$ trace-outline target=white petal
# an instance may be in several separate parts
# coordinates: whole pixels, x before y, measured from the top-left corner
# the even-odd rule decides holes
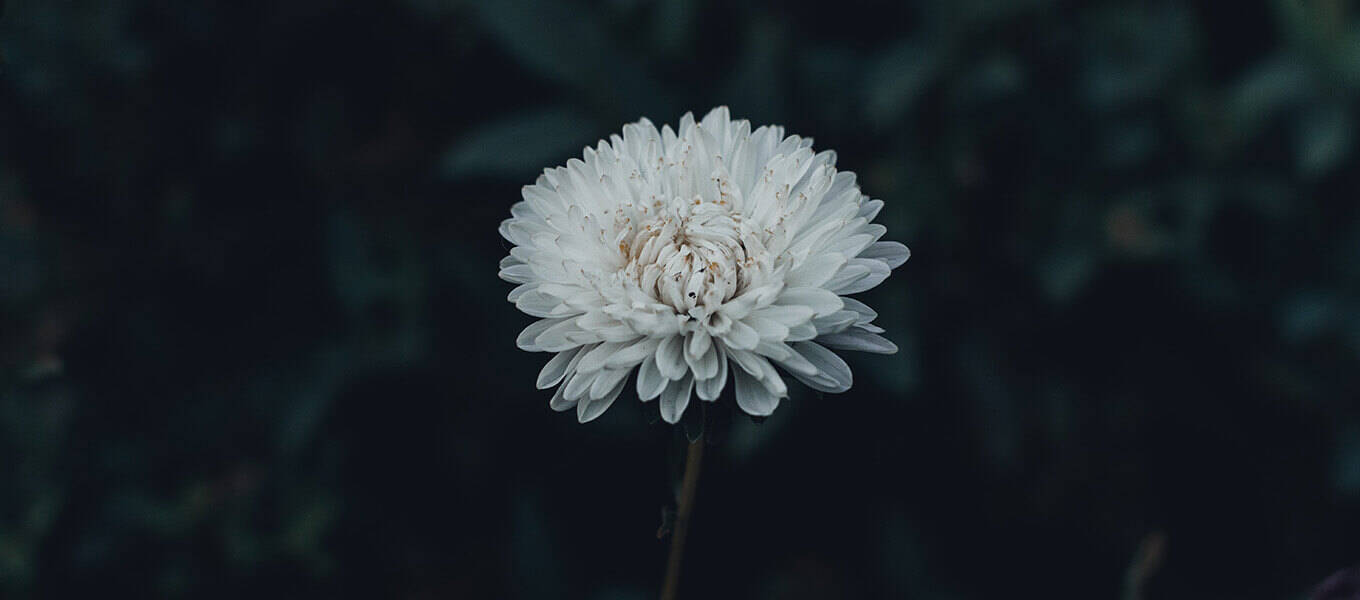
[[[513,230],[511,226],[516,220],[514,219],[506,219],[499,224],[498,233],[506,240],[517,245],[528,241],[517,231]]]
[[[712,345],[712,337],[705,331],[699,330],[690,334],[687,339],[687,343],[685,349],[686,359],[697,359],[707,353]]]
[[[783,353],[780,357],[775,359],[783,368],[791,373],[809,376],[815,376],[820,372],[819,368],[812,363],[803,356],[785,344],[778,344],[787,352]]]
[[[613,354],[606,362],[606,368],[620,368],[629,367],[639,364],[645,359],[655,354],[656,349],[660,342],[659,338],[647,338],[628,345]]]
[[[576,356],[579,352],[579,348],[557,353],[543,368],[537,378],[536,385],[537,389],[546,389],[558,384],[564,378],[568,371],[567,366]]]
[[[536,283],[528,283],[517,286],[507,295],[507,300],[514,304],[520,297],[529,292],[537,290],[540,284]]]
[[[909,248],[903,244],[893,241],[876,242],[860,253],[859,257],[879,260],[885,263],[891,270],[900,266],[908,260],[911,254]]]
[[[610,357],[626,346],[623,342],[606,342],[597,346],[585,354],[577,367],[578,372],[587,373],[597,371],[603,368]]]
[[[813,339],[817,334],[817,329],[813,323],[809,321],[790,328],[790,332],[786,338],[787,341],[803,341]]]
[[[694,382],[691,376],[687,375],[682,379],[670,381],[666,388],[660,395],[659,405],[662,418],[668,423],[677,423],[680,419],[689,402]]]
[[[789,331],[788,327],[774,320],[755,315],[751,315],[744,320],[744,323],[753,329],[761,340],[770,340],[781,341],[788,335]]]
[[[769,319],[787,327],[791,327],[808,321],[813,318],[815,311],[811,307],[798,305],[786,306],[775,305],[762,308],[754,312],[752,316]]]
[[[586,395],[591,385],[599,374],[599,371],[589,373],[577,373],[572,376],[564,386],[565,388],[563,396],[566,400],[577,401]]]
[[[686,352],[686,361],[696,379],[708,379],[713,377],[718,373],[720,361],[717,348],[710,343],[703,354],[693,358]]]
[[[639,339],[639,334],[633,330],[630,326],[624,323],[618,323],[609,327],[603,328],[597,331],[598,335],[605,341],[614,342],[632,342]]]
[[[855,324],[859,317],[859,313],[849,310],[842,310],[827,316],[814,319],[812,322],[818,334],[836,333],[844,330]]]
[[[773,298],[777,297],[781,287],[774,284],[768,284],[750,289],[726,302],[718,310],[733,320],[743,320],[754,308],[766,306]]]
[[[630,369],[605,369],[600,372],[591,386],[589,393],[589,397],[597,400],[605,396],[622,383],[628,376]]]
[[[589,342],[577,341],[575,335],[583,332],[577,325],[574,317],[568,318],[554,320],[550,327],[538,334],[534,340],[534,345],[541,351],[563,351]],[[522,336],[530,332],[527,328]]]
[[[857,324],[866,324],[876,319],[878,315],[872,308],[860,301],[852,298],[842,298],[845,309],[854,311],[860,314],[860,319],[857,320]]]
[[[535,280],[532,270],[528,265],[522,264],[517,264],[511,266],[503,267],[498,274],[501,279],[507,282],[521,284],[530,282]]]
[[[869,276],[873,271],[868,265],[852,263],[847,264],[826,283],[826,288],[832,290],[838,291],[843,288],[847,287]]]
[[[841,309],[843,304],[839,297],[834,293],[825,289],[804,287],[805,288],[788,288],[781,293],[776,303],[785,306],[804,306],[812,309],[815,316],[822,316],[831,314]]]
[[[837,287],[827,286],[838,294],[852,294],[869,290],[883,282],[889,275],[891,270],[884,262],[872,259],[855,258],[847,264],[846,268],[856,265],[867,267],[870,271],[868,275]]]
[[[566,319],[543,319],[534,322],[525,328],[519,335],[516,341],[518,347],[523,350],[532,351],[541,351],[536,344],[537,338],[547,330],[568,320]]]
[[[871,244],[875,241],[875,237],[872,233],[863,232],[838,240],[829,247],[828,251],[839,253],[848,259],[858,256]]]
[[[828,253],[813,257],[805,261],[799,266],[787,274],[785,282],[790,287],[820,287],[833,277],[846,261],[844,255],[836,253]]]
[[[660,395],[669,380],[659,371],[655,357],[649,357],[639,366],[637,381],[637,392],[639,399],[645,402],[653,399]]]
[[[884,205],[883,200],[868,200],[860,207],[859,216],[871,221],[875,218]]]
[[[893,354],[898,351],[898,347],[890,341],[883,337],[857,328],[851,328],[839,333],[825,335],[816,338],[816,342],[832,348],[860,351],[881,354]]]
[[[538,317],[563,316],[554,312],[563,306],[561,300],[554,296],[538,291],[531,291],[520,296],[515,302],[516,307],[527,314]]]
[[[793,377],[808,387],[817,391],[828,393],[841,393],[848,389],[841,386],[833,379],[821,373],[815,376],[809,376],[799,373],[789,372]]]
[[[578,419],[579,423],[585,423],[593,420],[603,414],[614,402],[618,397],[625,385],[626,380],[620,380],[617,384],[602,397],[588,401],[583,401],[577,405]]]
[[[725,385],[728,373],[728,360],[724,352],[719,351],[718,361],[719,365],[718,372],[716,376],[703,380],[696,381],[696,394],[701,400],[710,401],[714,401],[720,396],[721,392]]]
[[[791,347],[786,344],[781,342],[767,341],[763,340],[754,351],[757,354],[777,361],[786,360],[788,356],[794,353]]]
[[[656,354],[656,362],[660,371],[667,379],[676,380],[684,376],[688,371],[683,355],[683,338],[676,336],[670,336],[660,342]]]
[[[730,350],[728,353],[729,358],[736,362],[741,369],[752,376],[758,378],[763,376],[764,371],[761,363],[767,360],[752,352],[737,350]]]
[[[735,385],[735,395],[738,406],[745,412],[754,416],[769,416],[777,407],[780,400],[757,380],[742,371],[734,371]]]
[[[724,343],[731,348],[740,349],[753,349],[763,337],[757,331],[748,324],[739,321],[735,321],[731,324],[731,328],[723,338]]]
[[[835,353],[814,342],[801,342],[793,344],[793,348],[817,368],[819,372],[818,376],[805,379],[795,372],[795,377],[817,390],[832,393],[839,393],[848,390],[853,382],[851,371],[846,363]]]
[[[708,322],[704,324],[704,330],[708,332],[712,337],[723,338],[730,332],[734,321],[726,314],[722,312],[716,312],[709,316]]]
[[[771,393],[778,397],[783,397],[787,396],[787,387],[782,378],[772,365],[767,361],[762,363],[763,374],[759,379],[760,383]]]
[[[555,411],[562,412],[569,410],[575,406],[577,402],[573,400],[566,400],[564,394],[566,385],[565,383],[557,388],[550,401],[550,408]]]

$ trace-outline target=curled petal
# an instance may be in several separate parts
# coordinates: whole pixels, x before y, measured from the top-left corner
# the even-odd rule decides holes
[[[537,389],[546,389],[558,384],[568,374],[568,366],[579,353],[579,349],[573,349],[556,354],[541,370],[536,382]]]
[[[894,269],[902,265],[909,259],[911,254],[909,248],[900,242],[888,241],[881,241],[873,244],[860,253],[859,257],[879,260],[885,263],[890,269]]]
[[[659,370],[655,357],[649,357],[639,366],[637,381],[637,391],[640,401],[650,401],[659,396],[665,388],[669,381]]]
[[[755,416],[768,416],[777,408],[780,399],[757,380],[745,373],[739,371],[734,373],[735,383],[735,393],[738,406],[746,413]]]
[[[895,344],[883,337],[858,328],[852,328],[840,333],[831,334],[818,337],[816,341],[830,348],[859,351],[880,354],[894,354],[899,350]]]
[[[687,375],[681,379],[670,381],[665,389],[660,395],[659,404],[661,416],[668,423],[674,424],[678,422],[689,402],[694,382],[691,376]]]

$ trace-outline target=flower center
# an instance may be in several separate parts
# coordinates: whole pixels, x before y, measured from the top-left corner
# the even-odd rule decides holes
[[[741,215],[731,213],[726,206],[696,199],[690,202],[682,202],[638,228],[631,242],[626,240],[620,248],[628,258],[623,273],[637,282],[643,291],[652,294],[659,301],[672,307],[679,313],[699,317],[693,309],[699,308],[701,313],[711,313],[741,290],[743,283],[741,270],[751,262],[743,241]]]

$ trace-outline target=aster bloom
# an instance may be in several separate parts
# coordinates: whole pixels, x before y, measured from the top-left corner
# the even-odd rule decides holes
[[[537,377],[538,389],[557,386],[549,405],[558,412],[575,408],[581,423],[599,417],[620,395],[635,370],[637,396],[645,402],[657,399],[663,420],[676,424],[695,394],[704,401],[717,400],[731,375],[739,408],[753,416],[768,416],[789,393],[783,373],[821,392],[844,392],[852,386],[851,370],[832,348],[890,354],[898,350],[873,323],[875,310],[847,296],[874,288],[910,256],[906,245],[880,240],[887,228],[872,222],[884,203],[862,195],[853,172],[836,171],[833,151],[813,152],[811,139],[785,135],[782,126],[752,128],[747,120],[731,120],[726,107],[718,107],[697,122],[687,113],[676,130],[641,119],[560,167],[546,169],[533,185],[526,186],[499,233],[515,246],[500,264],[500,278],[519,285],[508,296],[521,311],[538,318],[517,337],[521,350],[556,353]]]

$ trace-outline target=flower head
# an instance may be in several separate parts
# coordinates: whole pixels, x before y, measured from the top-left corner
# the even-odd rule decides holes
[[[561,167],[546,169],[533,185],[526,186],[499,233],[515,246],[500,265],[500,278],[519,285],[508,296],[522,312],[541,318],[518,335],[518,346],[524,350],[556,353],[537,377],[539,389],[557,386],[549,406],[558,411],[575,408],[581,423],[597,418],[618,398],[635,370],[637,395],[643,402],[658,399],[662,419],[677,423],[694,394],[704,401],[716,401],[731,375],[739,408],[754,416],[768,416],[789,393],[781,371],[822,392],[842,392],[852,387],[851,369],[831,348],[893,354],[897,346],[880,336],[873,309],[847,296],[877,286],[910,255],[906,245],[880,240],[887,229],[872,222],[883,203],[862,195],[852,172],[836,171],[834,151],[813,152],[811,139],[785,135],[781,126],[763,126],[752,131],[747,120],[731,121],[727,108],[719,106],[698,122],[687,113],[676,130],[641,119]]]

